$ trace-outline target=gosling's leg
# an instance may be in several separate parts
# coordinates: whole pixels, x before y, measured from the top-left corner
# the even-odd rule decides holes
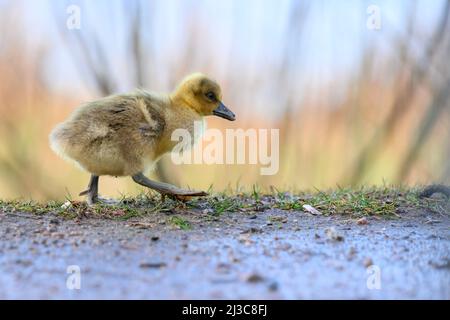
[[[99,176],[93,175],[91,175],[90,181],[88,187],[88,189],[84,191],[79,194],[80,196],[87,195],[87,203],[90,205],[95,203],[99,201],[98,192],[98,186]]]
[[[166,195],[172,196],[180,200],[185,200],[190,197],[195,196],[205,196],[209,194],[203,191],[195,191],[185,190],[172,185],[166,183],[158,182],[148,179],[143,173],[139,173],[132,176],[133,181],[141,185],[155,190],[162,194],[163,196]]]

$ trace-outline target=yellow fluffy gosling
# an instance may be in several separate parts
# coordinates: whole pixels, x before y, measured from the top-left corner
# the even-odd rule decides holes
[[[194,121],[201,121],[204,116],[215,115],[231,121],[235,121],[235,116],[221,101],[222,97],[220,86],[214,81],[202,74],[196,73],[185,78],[171,94],[156,94],[141,90],[125,94],[113,95],[79,106],[66,121],[58,125],[50,134],[50,143],[53,150],[62,157],[74,161],[82,168],[92,174],[88,188],[79,195],[86,195],[89,205],[99,201],[98,190],[99,176],[105,175],[116,176],[130,176],[137,183],[155,190],[164,195],[169,195],[181,199],[192,196],[205,196],[206,192],[184,190],[168,184],[150,180],[144,175],[158,160],[164,154],[171,151],[178,141],[171,141],[171,135],[174,130],[180,128],[187,129],[194,136]]]

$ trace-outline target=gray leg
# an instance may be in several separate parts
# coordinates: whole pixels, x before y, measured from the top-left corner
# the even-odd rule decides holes
[[[97,202],[98,202],[98,185],[99,177],[94,175],[91,175],[90,181],[88,187],[88,189],[84,191],[79,194],[80,196],[87,195],[87,200],[88,204],[93,204]]]
[[[139,173],[132,176],[133,181],[143,186],[153,189],[157,191],[163,195],[173,196],[178,199],[184,199],[184,197],[199,196],[205,196],[209,194],[203,191],[193,191],[181,189],[172,185],[166,183],[158,182],[148,179],[143,173]]]

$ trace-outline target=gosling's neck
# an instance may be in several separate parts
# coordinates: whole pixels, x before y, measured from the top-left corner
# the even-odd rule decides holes
[[[193,103],[187,99],[182,96],[178,91],[174,91],[174,92],[168,95],[170,109],[174,112],[175,117],[179,117],[180,119],[184,119],[189,122],[195,121],[203,119],[203,115],[199,114]]]
[[[165,153],[170,152],[179,141],[172,141],[172,133],[178,129],[186,129],[190,134],[194,141],[199,138],[195,131],[195,122],[200,121],[203,125],[203,117],[196,112],[182,99],[177,98],[172,95],[167,95],[168,101],[165,113],[165,122],[166,124],[161,138],[156,145],[155,154],[158,157]]]

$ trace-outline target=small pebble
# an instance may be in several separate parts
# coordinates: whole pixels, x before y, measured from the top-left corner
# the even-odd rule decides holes
[[[277,291],[279,287],[279,284],[275,281],[274,281],[270,283],[268,287],[269,291]]]
[[[256,283],[264,281],[264,279],[261,275],[257,273],[252,273],[254,274],[249,275],[246,280],[248,282],[252,283]]]
[[[344,239],[344,237],[340,234],[337,231],[334,227],[330,227],[325,229],[325,234],[329,240],[336,241],[343,241]]]

